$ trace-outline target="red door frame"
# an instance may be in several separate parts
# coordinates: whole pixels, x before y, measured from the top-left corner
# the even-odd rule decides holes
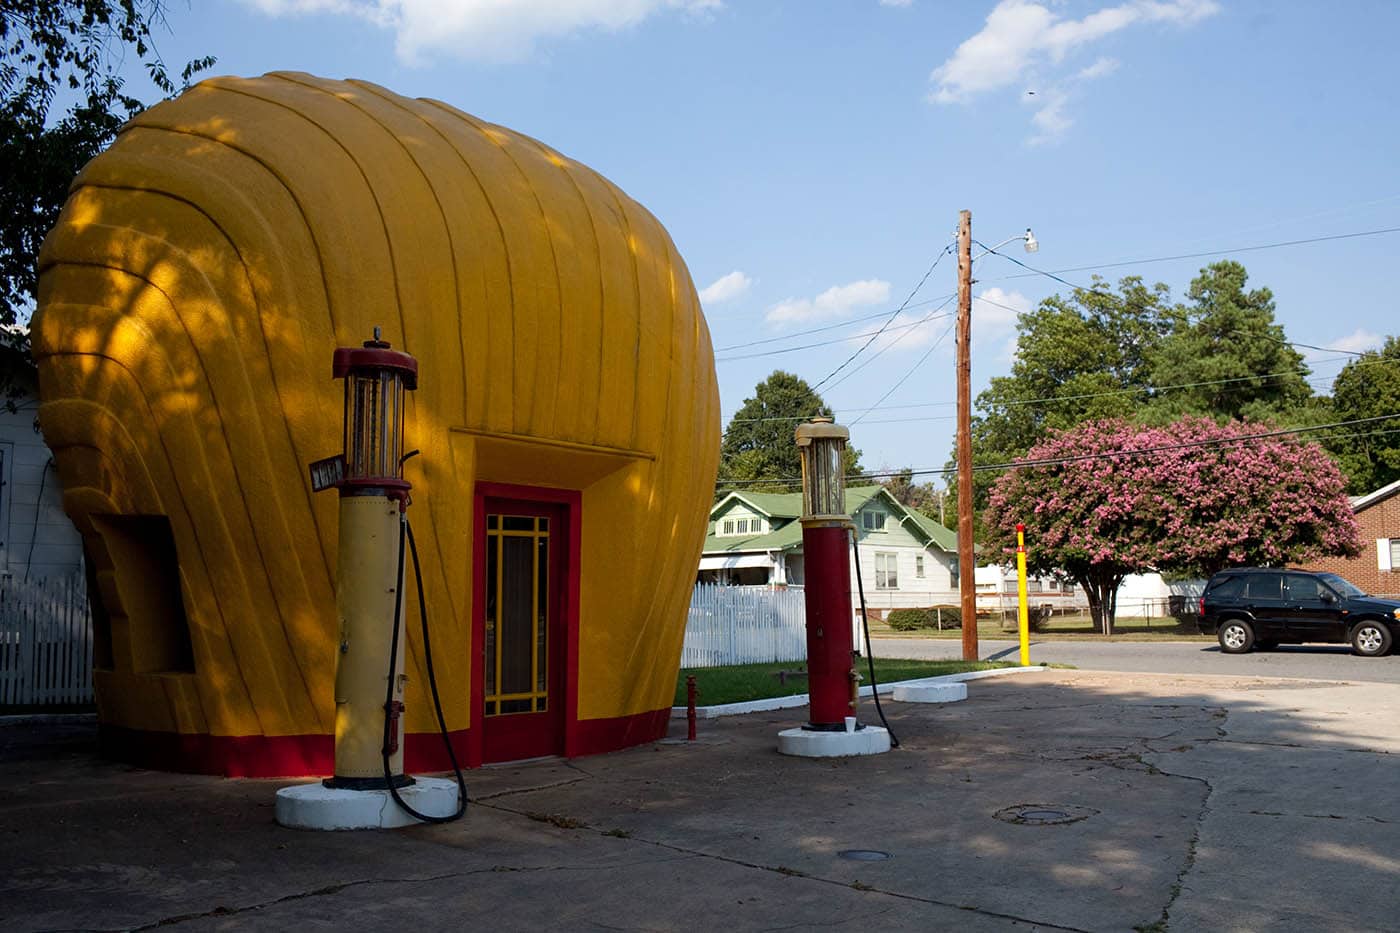
[[[505,499],[559,506],[563,511],[564,581],[559,618],[566,627],[564,643],[564,678],[563,753],[567,756],[575,755],[578,744],[578,711],[579,607],[581,536],[581,491],[490,482],[477,482],[474,496],[472,567],[473,590],[472,609],[472,666],[471,711],[473,727],[469,731],[468,762],[477,767],[484,761],[485,730],[483,670],[477,661],[484,659],[485,565],[486,505],[487,499]]]

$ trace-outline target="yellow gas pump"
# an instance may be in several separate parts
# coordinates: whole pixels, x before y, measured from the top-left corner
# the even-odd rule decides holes
[[[335,771],[327,786],[357,789],[401,787],[412,782],[403,772],[404,639],[396,637],[395,622],[403,598],[402,526],[411,486],[403,477],[404,391],[417,388],[418,364],[414,357],[391,348],[376,327],[374,338],[361,346],[336,349],[333,360],[333,377],[344,380],[344,450],[341,471],[332,459],[333,484],[340,496],[336,604],[339,627],[335,695]]]
[[[403,477],[403,463],[418,451],[403,452],[405,391],[417,388],[418,364],[412,355],[391,349],[376,326],[373,339],[358,347],[337,348],[333,358],[333,377],[344,380],[344,453],[310,464],[313,490],[336,489],[340,495],[336,595],[338,627],[335,686],[334,775],[317,784],[283,788],[277,792],[277,820],[285,826],[313,829],[389,828],[416,822],[449,822],[465,813],[467,789],[451,743],[436,686],[418,556],[406,514],[411,486]],[[406,550],[412,553],[418,587],[425,666],[440,729],[457,780],[411,777],[404,774],[404,639],[400,637]]]

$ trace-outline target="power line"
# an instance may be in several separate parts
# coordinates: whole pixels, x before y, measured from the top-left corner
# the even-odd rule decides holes
[[[997,404],[1006,407],[1058,403],[1130,395],[1161,393],[1177,389],[1208,387],[1297,375],[1305,376],[1308,372],[1305,368],[1272,373],[1213,380],[1163,385],[1148,385],[1098,392],[1069,395],[1007,400]],[[889,411],[914,408],[954,406],[955,402],[926,402],[883,406],[852,407],[836,408],[836,412],[865,413],[878,410]],[[780,416],[744,419],[731,419],[730,424],[754,423],[783,421],[796,422],[807,420],[811,415],[799,416]],[[1380,358],[1353,362],[1358,366],[1390,364],[1400,363],[1400,358]],[[907,421],[926,421],[949,420],[946,416],[929,416],[902,420]],[[1336,375],[1328,376],[1323,375],[1304,380],[1311,383],[1335,380]],[[865,424],[897,423],[892,421],[866,421]],[[1251,386],[1242,386],[1232,391],[1243,391]]]
[[[891,314],[882,328],[878,331],[863,345],[831,372],[812,387],[814,391],[820,388],[834,376],[841,371],[867,348],[909,304],[945,256],[952,252],[952,244],[948,244],[938,255],[902,304]]]
[[[873,353],[866,357],[866,359],[828,386],[828,391],[833,390],[871,364],[911,332],[907,329],[904,334],[890,341]],[[935,309],[915,324],[920,325],[924,324],[938,316],[950,316],[935,314],[952,301],[955,295],[949,295]]]
[[[1008,260],[1032,272],[1049,278],[1076,290],[1097,296],[1116,303],[1121,307],[1127,307],[1121,298],[1110,293],[1077,285],[1063,278],[1058,274],[1036,268],[1010,255],[998,252],[978,242],[987,252]],[[1284,345],[1328,352],[1343,353],[1358,357],[1362,356],[1362,352],[1346,350],[1342,348],[1320,347],[1308,344],[1284,340],[1265,333],[1254,333],[1232,329],[1229,333],[1251,338],[1263,338]],[[1165,316],[1178,321],[1180,316],[1167,313]],[[1392,231],[1400,231],[1399,226]],[[1391,231],[1374,231],[1378,232],[1393,232]]]
[[[802,345],[748,354],[735,355],[726,357],[716,357],[716,362],[727,362],[778,355],[842,343],[868,336],[872,339],[887,331],[886,327],[876,331],[854,335],[850,335]],[[936,316],[937,307],[933,313],[918,321],[888,329],[888,332],[905,331],[915,328]]]
[[[1178,450],[1218,446],[1223,447],[1265,439],[1303,434],[1400,418],[1400,411],[1389,414],[1317,425],[1274,430],[1228,438],[1219,438],[1119,451],[1078,455],[1056,458],[1024,459],[994,464],[975,465],[974,472],[1000,471],[1020,468],[1054,466],[1079,462],[1107,460]],[[956,467],[944,467],[875,472],[859,474],[855,479],[875,479],[901,475],[945,475],[957,473]],[[719,480],[718,484],[728,486],[771,485],[792,485],[801,483],[801,477],[786,477],[777,479],[741,480]],[[1366,432],[1357,432],[1328,435],[1321,440],[1331,440],[1362,436],[1376,436],[1400,433],[1400,428]]]
[[[1037,270],[1030,270],[1036,274],[1053,276],[1057,273],[1070,273],[1148,264],[1264,250],[1329,241],[1343,240],[1390,234],[1400,232],[1399,226],[1378,229],[1300,239],[1225,249],[1220,249],[1197,252],[1093,264],[1061,269],[1053,273]],[[1013,274],[986,281],[997,281],[1029,277],[1029,274]]]
[[[944,331],[929,347],[919,359],[897,382],[878,399],[873,407],[877,408],[883,402],[918,370],[932,353],[943,341],[952,330],[954,325],[950,324]],[[852,427],[859,422],[866,416],[862,414],[851,422]]]
[[[806,330],[793,332],[780,336],[733,345],[715,348],[713,352],[717,354],[733,350],[743,349],[755,346],[782,341],[850,326],[854,324],[886,316],[889,312],[885,309],[872,314],[832,324]],[[906,308],[916,308],[926,306],[941,300],[940,298],[932,298],[910,304]],[[847,339],[857,339],[855,336]]]

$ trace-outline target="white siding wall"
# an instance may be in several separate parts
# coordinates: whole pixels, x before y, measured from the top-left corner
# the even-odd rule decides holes
[[[919,547],[875,544],[867,537],[860,542],[861,577],[864,585],[867,606],[870,610],[921,607],[943,604],[957,604],[958,596],[956,588],[952,583],[950,565],[952,556],[939,551],[927,551]],[[898,589],[881,589],[877,588],[876,553],[891,553],[896,555]],[[851,582],[854,609],[858,609],[859,594],[853,564]],[[916,575],[916,558],[923,554],[925,575],[921,580]]]
[[[22,581],[28,569],[30,580],[68,576],[80,570],[82,557],[81,539],[62,509],[62,492],[55,469],[51,466],[51,453],[34,427],[37,402],[31,398],[15,400],[20,410],[13,412],[0,410],[0,442],[6,454],[3,492],[0,496],[0,574]]]

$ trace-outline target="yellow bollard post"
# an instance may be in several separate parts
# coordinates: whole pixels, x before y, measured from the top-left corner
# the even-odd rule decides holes
[[[1017,543],[1018,621],[1020,644],[1020,665],[1030,666],[1029,639],[1029,620],[1027,586],[1026,553],[1024,538],[1024,524],[1017,523]]]

